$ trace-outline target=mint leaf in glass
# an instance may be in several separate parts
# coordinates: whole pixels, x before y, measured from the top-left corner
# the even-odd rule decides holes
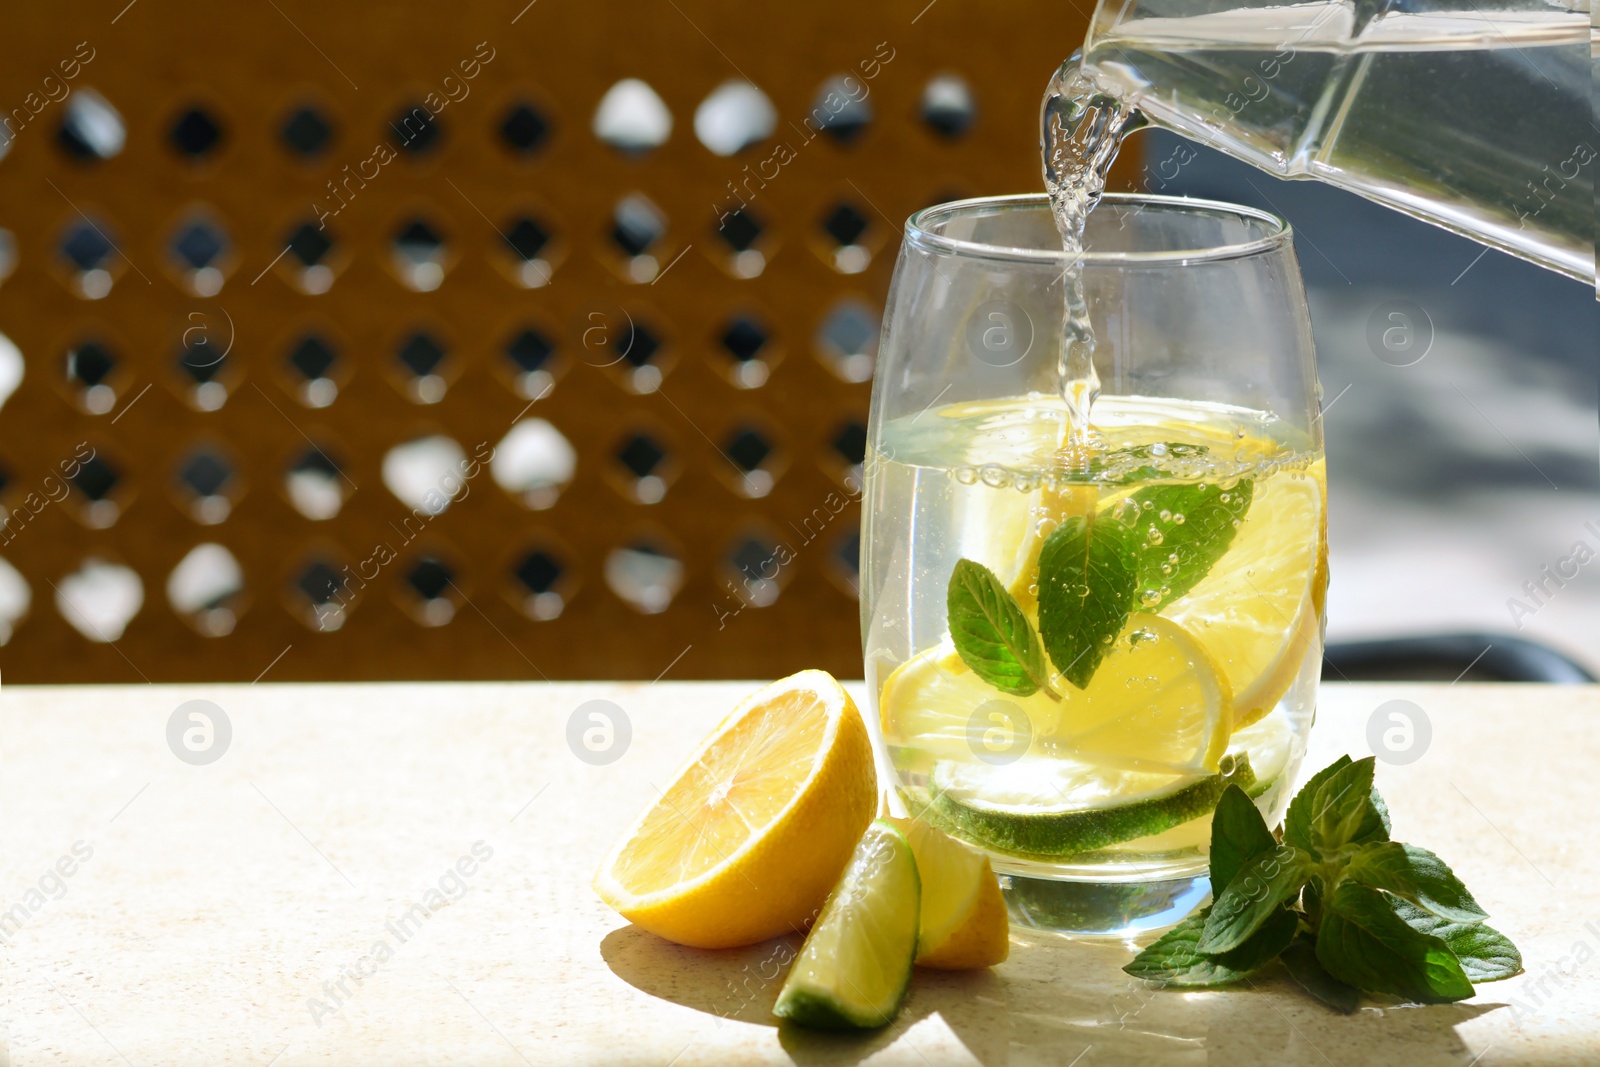
[[[1253,498],[1253,482],[1245,478],[1227,489],[1214,484],[1175,484],[1150,486],[1111,506],[1110,517],[1127,529],[1138,552],[1137,589],[1160,592],[1160,603],[1169,603],[1188,593],[1228,551]]]
[[[1218,899],[1243,865],[1260,854],[1274,849],[1277,844],[1259,811],[1244,790],[1231,784],[1220,798],[1213,814],[1210,853],[1210,874],[1213,897]]]
[[[1045,649],[1058,671],[1080,690],[1086,687],[1123,628],[1135,603],[1136,555],[1125,527],[1100,519],[1092,521],[1076,515],[1063,521],[1042,543],[1039,561],[1039,630]]]
[[[1445,942],[1458,959],[1467,978],[1473,982],[1485,982],[1508,978],[1523,972],[1521,953],[1506,936],[1482,923],[1455,922],[1431,913],[1404,900],[1393,900],[1391,906],[1397,915],[1414,929],[1439,938]]]
[[[952,640],[961,660],[988,684],[1005,693],[1026,697],[1042,689],[1053,698],[1061,699],[1049,686],[1048,673],[1038,636],[1011,594],[989,569],[973,560],[961,559],[955,565],[947,589],[947,619]]]
[[[1403,843],[1390,841],[1364,846],[1350,860],[1345,869],[1345,878],[1369,887],[1386,891],[1445,919],[1461,923],[1479,923],[1488,917],[1462,883],[1439,857],[1426,849]]]
[[[1243,865],[1214,904],[1197,948],[1208,953],[1226,952],[1241,945],[1270,917],[1280,904],[1297,900],[1300,891],[1312,874],[1314,862],[1308,854],[1290,845],[1281,845],[1268,852],[1261,853]]]
[[[1326,900],[1316,946],[1317,958],[1333,977],[1363,990],[1389,993],[1422,1003],[1450,1002],[1473,996],[1474,990],[1459,960],[1442,938],[1418,931],[1398,915],[1390,902],[1395,899],[1363,885],[1345,882]]]

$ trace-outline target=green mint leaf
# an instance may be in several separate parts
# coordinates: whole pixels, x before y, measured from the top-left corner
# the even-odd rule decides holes
[[[1397,914],[1386,895],[1365,886],[1345,881],[1326,901],[1316,945],[1316,957],[1332,976],[1361,990],[1389,993],[1422,1003],[1452,1002],[1473,996],[1474,990],[1457,957],[1443,939],[1416,930]]]
[[[1213,906],[1198,947],[1200,951],[1213,954],[1238,948],[1258,930],[1280,905],[1293,900],[1310,877],[1314,862],[1308,854],[1293,846],[1281,845],[1258,855],[1243,865]]]
[[[1233,949],[1215,955],[1211,958],[1234,970],[1247,973],[1255,970],[1277,957],[1292,943],[1299,928],[1300,915],[1285,903],[1277,907],[1245,942]]]
[[[1312,851],[1320,856],[1327,857],[1353,841],[1367,816],[1376,758],[1369,756],[1340,768],[1319,786],[1313,800],[1310,827]]]
[[[1391,829],[1391,821],[1387,806],[1375,787],[1371,791],[1369,799],[1369,809],[1352,841],[1358,844],[1364,844],[1389,840]]]
[[[1522,972],[1522,958],[1518,949],[1506,936],[1482,923],[1455,922],[1431,913],[1404,900],[1394,900],[1389,903],[1397,915],[1415,930],[1442,939],[1457,957],[1467,978],[1473,982],[1487,982],[1511,977]]]
[[[1038,636],[1018,605],[997,577],[984,565],[962,558],[956,563],[947,588],[947,614],[950,633],[956,650],[963,662],[988,684],[1005,693],[1026,697],[1048,686],[1048,674]]]
[[[1205,909],[1186,918],[1137,955],[1123,970],[1134,977],[1164,984],[1182,987],[1206,987],[1226,984],[1244,978],[1244,973],[1198,951],[1197,944],[1204,928],[1209,909]]]
[[[1317,958],[1314,939],[1308,935],[1297,938],[1279,955],[1287,971],[1301,987],[1318,1000],[1342,1014],[1352,1014],[1359,1008],[1359,990],[1329,975]]]
[[[1124,626],[1135,602],[1136,554],[1124,526],[1103,520],[1092,522],[1076,515],[1063,521],[1042,543],[1039,564],[1039,626],[1043,644],[1057,670],[1079,689],[1085,688]]]
[[[1309,852],[1312,848],[1310,826],[1317,788],[1333,774],[1351,763],[1350,757],[1345,755],[1311,777],[1293,799],[1286,814],[1283,829],[1283,840]],[[1389,818],[1386,806],[1375,789],[1371,791],[1369,807],[1352,842],[1358,844],[1387,840],[1389,835]]]
[[[1259,811],[1244,790],[1231,784],[1220,798],[1213,813],[1210,852],[1210,877],[1214,899],[1219,898],[1243,865],[1260,854],[1274,849],[1277,844]]]
[[[1156,485],[1141,490],[1110,508],[1110,517],[1129,528],[1138,551],[1137,590],[1165,590],[1160,603],[1170,603],[1190,591],[1228,550],[1253,499],[1253,481],[1245,479],[1226,489],[1216,485],[1180,484]]]
[[[1345,869],[1345,877],[1368,887],[1387,891],[1445,919],[1460,923],[1477,923],[1487,918],[1487,914],[1476,902],[1463,884],[1437,855],[1420,847],[1390,841],[1363,846],[1349,861]]]

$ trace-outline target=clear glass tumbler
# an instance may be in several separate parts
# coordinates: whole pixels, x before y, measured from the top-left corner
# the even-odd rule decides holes
[[[1211,809],[1229,783],[1245,788],[1271,821],[1281,817],[1315,709],[1326,580],[1325,470],[1310,322],[1287,223],[1262,211],[1202,200],[1107,194],[1090,217],[1082,258],[1064,253],[1043,195],[970,200],[928,208],[909,219],[892,286],[872,401],[866,469],[862,617],[866,678],[888,760],[906,808],[987,851],[1004,882],[1014,922],[1059,933],[1124,935],[1173,923],[1204,900]],[[1101,388],[1086,427],[1074,427],[1058,370],[1067,279],[1079,277],[1096,339],[1093,357]]]

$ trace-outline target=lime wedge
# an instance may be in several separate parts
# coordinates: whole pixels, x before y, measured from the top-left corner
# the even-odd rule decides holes
[[[887,820],[877,820],[867,829],[841,878],[824,905],[787,978],[773,1010],[777,1016],[803,1026],[821,1029],[865,1029],[885,1026],[896,1016],[908,988],[917,948],[921,886],[913,850],[903,835]]]
[[[1249,791],[1257,784],[1247,755],[1223,756],[1220,774],[1176,777],[1128,771],[1058,759],[1024,759],[1003,768],[950,761],[937,763],[929,783],[933,814],[964,838],[994,851],[1025,858],[1053,860],[1155,835],[1210,813],[1228,784],[1237,784]]]

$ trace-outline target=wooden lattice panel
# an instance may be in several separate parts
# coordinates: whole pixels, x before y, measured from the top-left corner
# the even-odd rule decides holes
[[[71,7],[19,6],[0,35],[0,105],[13,117],[0,173],[0,222],[14,254],[0,290],[0,329],[23,354],[26,376],[0,412],[0,500],[11,517],[0,550],[32,592],[0,655],[7,682],[247,679],[340,678],[606,677],[771,676],[812,664],[856,676],[860,663],[853,548],[859,513],[851,474],[867,412],[869,356],[904,217],[949,196],[1037,188],[1037,92],[1084,31],[1069,5],[915,0],[832,9],[683,0],[665,3],[249,4],[114,0]],[[398,445],[435,434],[456,441],[469,463],[464,493],[439,515],[407,506],[385,485],[384,456]],[[144,603],[114,643],[88,640],[57,605],[95,558],[137,573]],[[695,136],[695,109],[723,83],[748,78],[776,108],[776,130],[741,153],[719,157]],[[592,130],[599,102],[623,78],[647,82],[673,117],[670,137],[651,152],[620,152]],[[567,485],[508,492],[479,458],[532,418],[532,448],[552,470],[552,428],[577,458]],[[204,603],[185,615],[169,600],[169,576],[200,544],[220,545],[238,565],[242,589],[189,590]],[[676,589],[619,596],[617,550],[645,544],[676,560]],[[829,81],[871,109],[863,126],[817,133]],[[929,81],[942,74],[970,86],[976,112],[925,111]],[[771,558],[776,583],[745,588],[743,611],[734,590]]]

